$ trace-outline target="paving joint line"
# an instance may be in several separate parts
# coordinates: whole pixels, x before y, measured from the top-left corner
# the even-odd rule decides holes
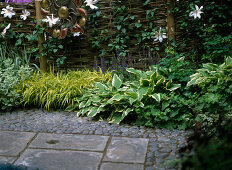
[[[109,146],[112,140],[112,135],[110,135],[105,147],[102,157],[102,158],[98,167],[98,170],[100,170],[103,160],[107,152]]]
[[[28,149],[43,150],[49,150],[64,151],[76,151],[91,152],[102,153],[105,151],[99,151],[87,150],[73,149],[65,149],[51,148],[46,148],[32,147],[28,147]]]
[[[29,148],[29,146],[32,142],[38,135],[40,133],[36,133],[29,141],[23,150],[18,154],[16,158],[13,162],[14,165],[15,163],[25,151],[25,150]]]

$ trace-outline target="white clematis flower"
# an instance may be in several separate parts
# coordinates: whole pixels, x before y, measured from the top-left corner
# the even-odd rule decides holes
[[[5,37],[6,31],[10,28],[11,24],[12,23],[8,24],[6,28],[4,28],[3,32],[0,34],[4,37]]]
[[[158,41],[159,39],[159,43],[160,42],[164,41],[162,40],[168,37],[165,35],[167,33],[161,33],[162,29],[161,26],[158,32],[157,30],[154,37],[154,41]]]
[[[73,34],[74,37],[79,36],[80,36],[81,33],[79,32],[77,32]]]
[[[48,22],[49,23],[49,27],[51,27],[57,23],[57,22],[61,20],[58,18],[54,18],[53,13],[51,17],[47,16],[47,19],[46,19],[41,20],[44,22]]]
[[[12,18],[13,15],[15,15],[15,12],[13,11],[13,7],[11,7],[8,5],[7,7],[2,9],[1,14],[5,15],[3,16],[5,17]]]
[[[199,18],[201,18],[201,14],[204,12],[200,11],[204,8],[203,7],[202,5],[200,8],[196,5],[195,6],[195,10],[190,12],[189,16],[192,17],[194,17],[194,19]]]
[[[85,0],[86,6],[88,6],[92,9],[98,9],[98,7],[94,5],[94,4],[98,2],[98,0]]]
[[[26,10],[22,10],[22,15],[20,15],[20,19],[26,20],[29,15],[30,17],[30,12]]]

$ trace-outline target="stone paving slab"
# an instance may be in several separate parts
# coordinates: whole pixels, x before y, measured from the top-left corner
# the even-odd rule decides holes
[[[146,155],[148,143],[149,140],[144,138],[135,138],[117,137],[113,137],[111,142],[107,150],[106,156],[104,157],[104,161],[117,162],[137,163],[144,163]]]
[[[50,134],[42,133],[38,135],[30,145],[29,147],[32,148],[43,148],[62,149],[82,150],[95,151],[101,151],[103,152],[107,142],[109,138],[108,136],[87,135],[83,135],[63,134]]]
[[[141,164],[131,164],[115,163],[104,163],[101,165],[101,169],[99,170],[144,170],[144,166]]]
[[[27,149],[20,158],[16,161],[15,165],[22,165],[31,167],[31,166],[39,168],[41,170],[97,170],[103,155],[102,153],[87,152],[77,151],[61,151],[53,150]]]
[[[0,156],[0,163],[13,163],[16,159],[16,157],[6,157]]]
[[[16,132],[4,131],[0,131],[0,155],[3,156],[17,156],[26,146],[29,142],[35,135],[35,133],[25,132]]]

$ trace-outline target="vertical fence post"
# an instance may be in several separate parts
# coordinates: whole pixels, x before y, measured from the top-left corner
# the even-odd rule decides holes
[[[172,0],[167,0],[167,23],[168,31],[167,29],[168,34],[168,38],[170,39],[174,39],[175,41],[175,20],[174,13],[172,12],[174,5],[174,1]],[[170,42],[170,40],[168,41],[169,45],[171,45]]]
[[[40,70],[44,72],[47,72],[47,60],[46,56],[44,56],[42,55],[43,47],[43,42],[45,41],[44,39],[44,35],[42,34],[38,34],[38,46],[39,50],[40,62]],[[36,14],[37,23],[40,27],[41,26],[41,22],[40,22],[43,18],[43,16],[41,12],[41,0],[35,0]]]

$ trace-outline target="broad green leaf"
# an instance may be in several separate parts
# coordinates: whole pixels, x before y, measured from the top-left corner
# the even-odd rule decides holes
[[[159,93],[155,93],[151,95],[149,95],[157,101],[160,102],[161,101],[161,97]]]
[[[133,98],[129,98],[129,102],[131,106],[137,99]]]
[[[165,78],[161,78],[156,82],[156,86],[157,86],[165,82]]]
[[[126,94],[127,95],[130,97],[131,97],[135,99],[137,99],[138,96],[136,92],[131,91],[127,91]]]
[[[80,117],[82,113],[80,110],[78,113],[77,111],[77,117]]]
[[[82,101],[79,105],[79,107],[80,109],[84,107],[85,107],[86,101]]]
[[[124,111],[123,112],[121,120],[123,120],[129,113],[133,111],[133,109],[129,108],[128,108]]]
[[[90,109],[92,107],[86,107],[81,110],[82,115],[86,114]]]
[[[114,113],[112,117],[109,121],[109,123],[113,123],[118,124],[120,123],[122,119],[120,118],[122,118],[122,114],[120,113]]]
[[[173,81],[171,80],[173,79],[169,80],[166,84],[166,88],[169,88]]]
[[[169,105],[169,101],[166,101],[162,102],[162,110],[164,111]]]
[[[127,71],[128,72],[136,75],[140,78],[146,78],[146,76],[143,72],[139,70],[135,70],[134,68],[128,68],[126,69]]]
[[[119,101],[125,98],[125,95],[115,94],[117,95],[115,95],[110,99],[109,99],[107,103],[111,103],[111,105],[113,101]]]
[[[173,91],[181,87],[181,84],[174,84],[167,90]]]
[[[97,113],[98,107],[92,107],[88,113],[87,116],[90,117],[94,117]]]
[[[101,100],[102,99],[98,96],[95,97],[91,99],[93,103],[94,102],[98,102],[98,104]]]
[[[147,94],[148,90],[149,87],[140,87],[138,90],[138,100],[141,101],[143,97],[143,96]]]
[[[96,85],[101,91],[105,91],[107,88],[107,86],[99,82],[97,82]]]
[[[112,86],[116,88],[117,89],[119,89],[120,88],[122,84],[122,80],[117,76],[119,75],[114,74],[112,82]]]
[[[227,57],[225,62],[227,66],[228,65],[232,65],[232,58],[231,57]]]

